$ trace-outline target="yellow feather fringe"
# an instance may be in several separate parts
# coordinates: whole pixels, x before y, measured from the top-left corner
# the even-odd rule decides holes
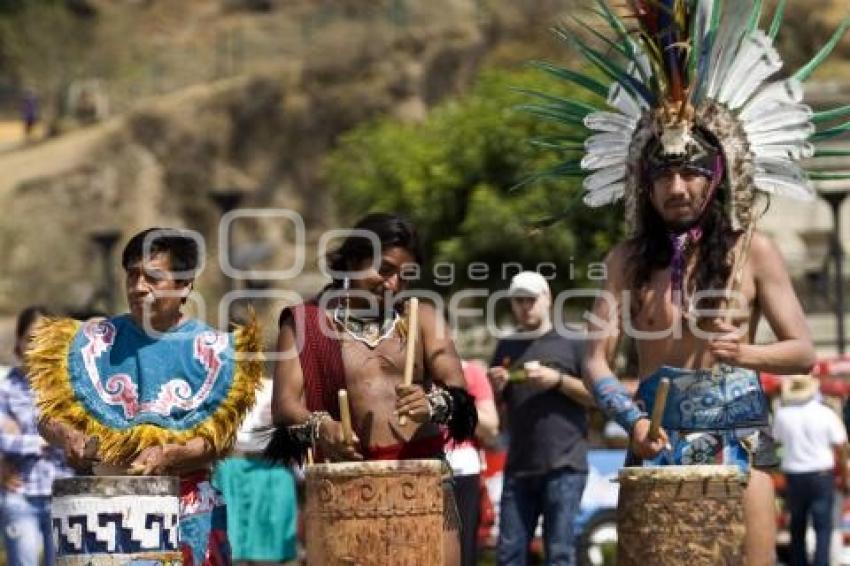
[[[36,394],[40,418],[60,421],[99,439],[99,455],[104,463],[121,466],[128,464],[136,455],[147,447],[169,443],[184,443],[195,437],[204,437],[218,454],[223,454],[232,446],[239,426],[249,410],[253,407],[264,369],[259,325],[254,319],[235,330],[235,348],[237,355],[232,386],[225,399],[212,415],[190,430],[173,431],[151,424],[143,424],[121,430],[105,426],[89,414],[73,392],[69,378],[68,363],[70,345],[81,323],[75,320],[54,318],[40,320],[35,330],[32,348],[27,352],[26,365],[32,386]]]

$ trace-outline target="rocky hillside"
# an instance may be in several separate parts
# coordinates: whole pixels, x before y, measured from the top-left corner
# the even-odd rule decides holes
[[[483,13],[475,0],[430,3],[429,13],[443,13],[431,21],[409,13],[406,25],[386,25],[385,18],[325,21],[297,55],[269,61],[246,72],[140,100],[129,109],[101,123],[78,129],[42,143],[0,156],[0,208],[3,212],[0,236],[0,312],[11,314],[23,305],[39,301],[63,310],[109,309],[101,293],[105,275],[92,235],[117,230],[121,243],[135,231],[154,224],[194,228],[207,239],[209,262],[197,288],[212,304],[227,287],[216,260],[220,211],[211,196],[220,191],[240,191],[242,207],[296,210],[307,226],[307,277],[271,283],[273,287],[307,291],[316,285],[314,247],[318,234],[335,223],[335,208],[321,185],[321,160],[341,132],[364,120],[388,113],[407,120],[420,120],[431,105],[469,86],[484,58],[543,25],[537,16],[555,11],[555,2],[539,2],[539,8]],[[283,221],[236,222],[234,243],[241,257],[255,268],[280,268],[291,264],[294,254],[291,225]],[[256,22],[281,16],[274,11],[249,15]],[[159,33],[179,26],[169,21],[158,26]],[[231,11],[218,12],[223,22],[235,17]],[[113,263],[113,280],[120,283],[120,272]],[[365,3],[350,2],[354,15]]]

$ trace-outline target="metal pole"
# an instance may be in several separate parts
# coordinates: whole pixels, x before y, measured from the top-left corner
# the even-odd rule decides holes
[[[845,336],[844,317],[845,313],[844,296],[843,253],[843,248],[841,242],[841,234],[840,213],[841,205],[847,196],[848,192],[830,192],[822,194],[823,198],[830,204],[833,216],[833,236],[832,249],[835,272],[834,282],[835,286],[835,308],[837,335],[837,349],[839,356],[843,356],[845,349]]]
[[[112,314],[116,311],[116,286],[114,282],[112,259],[112,250],[122,234],[116,229],[104,229],[90,234],[90,238],[98,247],[101,255],[102,271],[102,279],[100,287],[100,293],[104,301],[104,306],[107,313]]]
[[[210,196],[219,209],[222,216],[238,207],[245,193],[237,189],[219,189],[211,191]],[[228,256],[232,264],[234,249],[234,244],[232,230],[228,231],[226,242],[219,242],[220,246],[226,246]],[[226,293],[236,289],[236,283],[232,278],[224,276],[224,280]],[[233,319],[233,305],[231,304],[228,310],[228,322]]]

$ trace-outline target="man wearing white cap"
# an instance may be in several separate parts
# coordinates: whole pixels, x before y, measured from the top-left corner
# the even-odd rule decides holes
[[[594,402],[580,379],[584,344],[580,338],[562,336],[553,329],[550,311],[552,300],[548,282],[538,272],[524,271],[513,277],[509,290],[512,312],[518,327],[518,334],[499,341],[488,373],[498,400],[504,403],[509,444],[501,502],[498,553],[498,564],[524,566],[529,546],[541,514],[543,518],[544,549],[547,565],[569,565],[575,563],[573,524],[587,477],[586,437],[587,425],[585,406]]]
[[[808,515],[811,514],[816,537],[816,549],[813,566],[829,565],[829,549],[833,526],[834,484],[835,454],[837,450],[839,461],[838,469],[843,487],[847,485],[846,445],[847,437],[844,425],[836,413],[819,401],[819,381],[808,375],[797,375],[786,379],[782,386],[782,406],[776,413],[773,428],[774,438],[783,445],[782,469],[787,479],[786,501],[791,517],[791,565],[806,565],[805,535]]]

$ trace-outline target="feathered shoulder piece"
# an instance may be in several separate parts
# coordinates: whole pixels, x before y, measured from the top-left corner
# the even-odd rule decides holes
[[[144,448],[167,443],[182,443],[194,437],[204,437],[219,454],[226,451],[232,444],[241,421],[253,405],[263,372],[260,332],[255,320],[231,333],[219,332],[196,320],[189,320],[164,333],[153,335],[137,326],[129,315],[81,323],[70,319],[45,319],[39,322],[34,335],[32,348],[27,352],[26,366],[35,393],[40,418],[58,420],[99,439],[99,458],[108,464],[125,465]]]
[[[564,149],[573,152],[574,158],[543,174],[558,176],[564,175],[584,177],[584,202],[593,208],[625,198],[627,226],[632,234],[639,229],[637,207],[648,169],[657,161],[699,162],[719,151],[724,163],[730,216],[736,229],[750,225],[755,191],[809,200],[815,195],[810,181],[819,175],[806,173],[799,160],[818,155],[817,143],[850,131],[850,106],[816,113],[803,101],[803,84],[836,46],[850,24],[849,18],[810,62],[786,78],[778,78],[784,62],[773,45],[783,18],[785,0],[780,0],[768,30],[761,29],[762,0],[629,0],[626,7],[614,9],[604,0],[596,0],[596,13],[611,31],[606,35],[593,26],[577,21],[582,34],[561,26],[554,31],[613,83],[605,84],[589,75],[541,62],[537,65],[556,77],[587,90],[605,100],[595,105],[534,92],[544,103],[525,107],[542,117],[581,130],[580,138],[571,137]],[[605,47],[599,50],[581,38],[593,34]]]

